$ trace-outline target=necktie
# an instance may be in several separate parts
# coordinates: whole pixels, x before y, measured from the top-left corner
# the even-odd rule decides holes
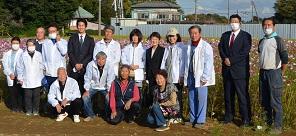
[[[83,36],[81,34],[80,38],[79,43],[80,41],[80,48],[82,48],[83,40]]]
[[[231,39],[229,47],[231,50],[234,40],[235,34],[233,32]]]

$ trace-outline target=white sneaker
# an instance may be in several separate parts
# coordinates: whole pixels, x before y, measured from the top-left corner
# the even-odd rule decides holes
[[[170,118],[170,123],[175,124],[181,123],[182,122],[182,118],[172,118],[171,120]]]
[[[68,113],[66,112],[63,114],[59,114],[56,120],[58,122],[63,121],[65,117],[66,118],[68,115]]]
[[[79,115],[73,115],[74,121],[76,123],[80,122],[80,120]]]

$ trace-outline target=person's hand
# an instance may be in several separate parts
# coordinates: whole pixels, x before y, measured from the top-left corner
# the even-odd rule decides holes
[[[111,115],[111,119],[113,119],[117,116],[117,112],[112,112]]]
[[[181,86],[184,82],[184,77],[180,77],[179,79],[179,83]]]
[[[134,65],[134,69],[132,70],[135,70],[139,68],[139,65]]]
[[[57,33],[56,40],[58,42],[59,42],[61,37],[60,37],[59,33]]]
[[[23,85],[23,81],[19,81],[19,84],[22,85]]]
[[[82,69],[82,65],[78,63],[75,65],[75,69],[78,71],[80,71]]]
[[[129,100],[128,100],[125,105],[124,108],[125,110],[129,110],[130,108],[130,106],[132,102]]]
[[[108,99],[109,97],[109,92],[108,92],[105,97],[105,99]]]
[[[62,108],[60,104],[57,104],[56,107],[57,112],[60,113],[63,108]]]
[[[66,107],[67,101],[68,101],[66,97],[62,102],[62,106],[65,107]]]
[[[90,94],[88,90],[86,90],[82,96],[82,98],[86,97],[90,98]]]
[[[228,66],[231,66],[231,62],[230,62],[229,58],[225,58],[225,59],[224,63]]]
[[[43,75],[46,75],[46,70],[43,70]]]
[[[202,82],[201,80],[201,86],[203,86],[208,82]]]
[[[14,80],[15,78],[15,77],[12,73],[9,75],[11,80]]]

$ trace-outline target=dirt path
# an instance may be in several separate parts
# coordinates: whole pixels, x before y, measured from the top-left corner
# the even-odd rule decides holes
[[[0,135],[65,135],[102,135],[137,136],[135,135],[144,136],[160,136],[164,135],[168,136],[173,135],[191,136],[204,135],[239,135],[243,134],[252,135],[256,133],[249,130],[243,130],[232,124],[224,126],[219,125],[217,121],[212,120],[207,122],[205,129],[196,129],[179,124],[172,124],[169,131],[163,132],[154,132],[155,127],[147,124],[146,121],[145,116],[138,118],[134,124],[128,124],[123,122],[115,126],[107,124],[101,117],[96,117],[94,121],[86,122],[74,123],[71,118],[67,118],[61,122],[57,122],[53,119],[48,117],[36,116],[27,116],[23,113],[11,113],[4,103],[0,103]],[[296,134],[296,131],[287,131],[282,135],[292,135]],[[257,134],[261,135],[265,133],[257,133]],[[81,122],[83,119],[81,117]]]

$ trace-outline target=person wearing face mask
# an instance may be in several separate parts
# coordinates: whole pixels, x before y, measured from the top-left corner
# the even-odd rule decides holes
[[[165,69],[167,71],[168,75],[167,82],[172,83],[177,87],[179,91],[177,93],[178,98],[180,106],[180,111],[176,118],[174,118],[172,123],[177,123],[182,122],[182,91],[184,79],[184,72],[185,64],[184,57],[186,50],[185,52],[185,47],[181,40],[181,37],[176,28],[170,28],[167,33],[166,38],[168,45],[165,49],[165,50],[161,65],[161,69]]]
[[[252,43],[252,39],[250,34],[240,29],[242,23],[239,15],[235,14],[230,16],[230,20],[231,24],[230,25],[232,31],[228,31],[223,33],[218,46],[219,51],[222,61],[222,73],[224,89],[225,113],[225,120],[220,123],[227,124],[232,122],[234,118],[235,112],[235,93],[237,94],[239,106],[239,112],[241,116],[242,120],[241,127],[248,127],[250,123],[251,119],[251,111],[250,100],[248,91],[249,79],[250,75],[249,70],[250,70],[249,61],[249,55]]]
[[[149,85],[149,92],[147,98],[149,98],[150,101],[147,102],[149,106],[151,106],[153,102],[153,94],[154,86],[156,85],[155,76],[154,76],[157,70],[159,70],[161,65],[165,49],[159,45],[161,37],[159,33],[157,32],[152,32],[150,36],[149,37],[150,42],[151,40],[152,47],[148,48],[146,52],[146,63],[145,67],[146,73],[146,79]]]
[[[113,26],[109,25],[108,25],[104,27],[104,32],[105,36],[102,40],[97,42],[95,45],[93,53],[93,60],[96,60],[96,54],[101,51],[105,52],[108,57],[107,60],[110,64],[112,64],[114,70],[115,76],[118,76],[118,68],[120,60],[121,54],[121,49],[120,44],[116,41],[112,39],[115,29]]]
[[[262,22],[263,31],[265,35],[259,42],[258,50],[260,54],[259,59],[259,66],[260,70],[259,79],[259,89],[260,101],[262,108],[264,112],[265,121],[269,128],[274,121],[274,128],[269,131],[269,134],[280,134],[282,131],[282,126],[283,114],[282,101],[281,97],[283,86],[283,76],[286,69],[288,65],[288,54],[286,45],[283,39],[278,36],[275,30],[276,28],[274,20],[271,18],[265,18]]]
[[[23,52],[23,51],[20,47],[20,39],[17,37],[13,37],[11,40],[11,45],[12,49],[5,53],[3,57],[2,62],[4,68],[3,73],[6,75],[7,79],[8,88],[9,94],[10,104],[10,108],[11,112],[21,112],[22,108],[23,92],[23,91],[20,85],[17,80],[16,75],[17,75],[16,68],[16,64],[19,59],[19,58]]]
[[[188,94],[190,113],[190,118],[189,122],[185,122],[185,125],[192,126],[193,128],[197,128],[202,129],[206,121],[207,105],[208,86],[215,84],[215,74],[214,67],[213,50],[210,44],[203,40],[202,37],[201,30],[200,26],[194,25],[189,28],[188,30],[191,40],[187,44],[187,48],[185,57],[184,86],[188,86]]]
[[[48,28],[49,38],[44,40],[42,44],[42,57],[45,67],[46,79],[48,83],[49,87],[57,78],[57,72],[56,72],[59,67],[63,67],[66,68],[66,59],[65,57],[67,53],[67,48],[68,42],[64,39],[61,38],[59,34],[57,25],[49,25]],[[49,88],[46,89],[49,90]]]
[[[19,61],[18,61],[16,66],[17,74],[17,78],[24,91],[25,97],[24,95],[25,103],[26,115],[37,115],[39,114],[38,109],[40,101],[40,93],[41,81],[44,75],[43,76],[44,66],[42,60],[42,56],[40,52],[36,51],[35,52],[36,47],[34,44],[34,40],[32,39],[28,39],[26,43],[27,47],[27,49],[20,57]]]

